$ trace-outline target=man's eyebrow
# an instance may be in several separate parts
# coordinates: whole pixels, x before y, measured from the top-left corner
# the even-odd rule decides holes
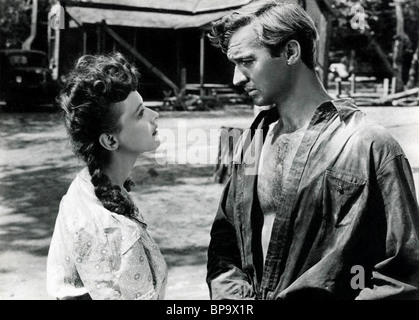
[[[233,55],[228,55],[228,59],[232,61],[240,61],[246,59],[252,58],[255,56],[252,54],[240,53],[236,55],[232,54]]]

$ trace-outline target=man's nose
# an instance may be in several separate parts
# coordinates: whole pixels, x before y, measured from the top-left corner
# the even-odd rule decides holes
[[[246,82],[247,82],[247,77],[241,72],[237,66],[236,66],[234,70],[233,84],[236,86],[238,86]]]

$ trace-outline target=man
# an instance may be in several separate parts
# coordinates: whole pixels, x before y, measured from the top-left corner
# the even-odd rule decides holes
[[[314,49],[318,35],[313,22],[302,8],[296,5],[280,3],[276,1],[258,1],[215,22],[211,38],[212,42],[223,50],[235,65],[234,84],[243,86],[258,106],[274,105],[271,109],[260,112],[238,145],[233,162],[233,172],[225,188],[211,232],[211,240],[208,252],[208,271],[207,278],[211,299],[418,299],[418,285],[419,213],[410,166],[400,146],[384,128],[368,121],[351,100],[333,100],[324,89],[315,74]]]

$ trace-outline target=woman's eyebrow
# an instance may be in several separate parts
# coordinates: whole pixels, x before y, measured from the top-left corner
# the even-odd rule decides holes
[[[144,105],[142,101],[137,107],[134,113],[134,115],[136,115],[140,113],[141,109],[145,108],[144,107]]]

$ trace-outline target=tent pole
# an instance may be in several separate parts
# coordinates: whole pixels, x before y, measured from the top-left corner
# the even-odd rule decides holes
[[[87,53],[87,32],[83,26],[82,30],[83,36],[83,55],[86,55]]]
[[[202,30],[200,41],[200,93],[201,97],[205,95],[204,82],[204,76],[205,68],[204,70],[205,58],[205,30]]]
[[[101,28],[100,24],[97,24],[96,28],[97,42],[97,46],[96,50],[97,54],[100,54],[101,52]]]

